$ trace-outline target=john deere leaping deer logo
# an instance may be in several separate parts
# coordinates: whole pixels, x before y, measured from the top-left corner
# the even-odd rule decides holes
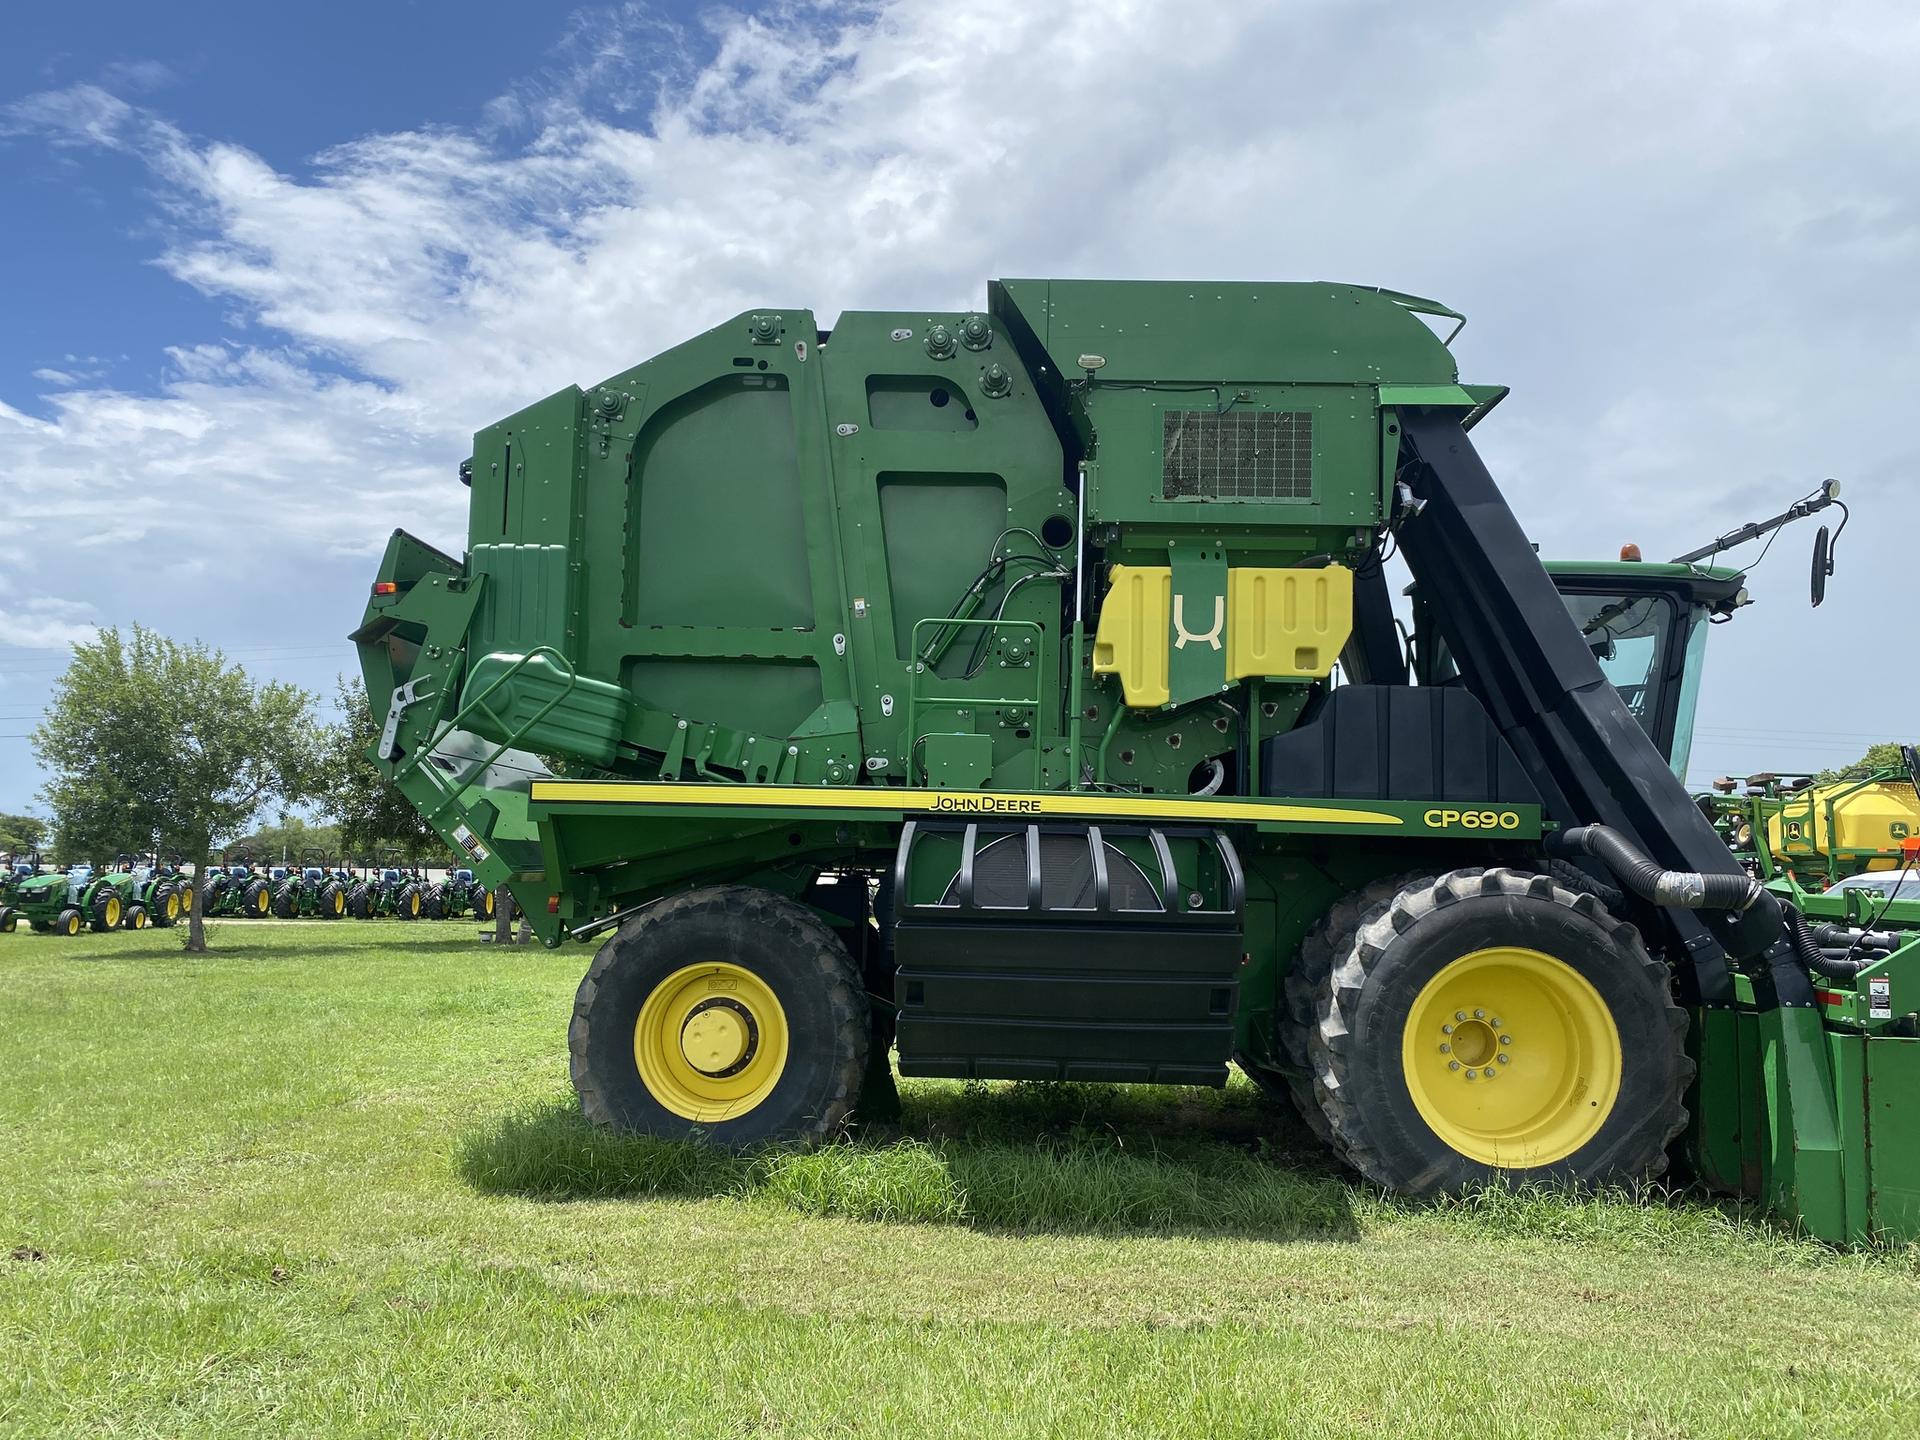
[[[1222,649],[1221,637],[1225,620],[1224,596],[1219,595],[1213,596],[1213,618],[1211,627],[1207,632],[1195,633],[1188,630],[1184,620],[1184,596],[1176,594],[1173,599],[1172,619],[1176,635],[1174,649],[1184,649],[1189,641],[1206,644],[1216,652]]]

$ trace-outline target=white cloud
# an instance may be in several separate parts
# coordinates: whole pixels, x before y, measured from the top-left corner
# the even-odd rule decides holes
[[[164,382],[147,394],[49,378],[43,418],[0,405],[0,455],[33,482],[7,515],[37,584],[114,620],[138,614],[186,631],[232,607],[289,606],[287,633],[331,639],[357,610],[360,560],[396,522],[458,549],[464,496],[450,477],[472,430],[569,382],[592,382],[755,303],[806,303],[828,320],[846,306],[977,304],[990,275],[1024,273],[1351,279],[1433,294],[1474,316],[1458,347],[1466,376],[1516,387],[1479,437],[1524,519],[1549,552],[1610,553],[1623,538],[1669,554],[1840,474],[1872,521],[1850,534],[1830,606],[1811,616],[1789,600],[1799,581],[1765,572],[1772,625],[1747,624],[1740,665],[1708,699],[1730,732],[1738,704],[1810,730],[1823,702],[1804,685],[1776,695],[1751,677],[1852,621],[1889,614],[1904,504],[1904,439],[1888,412],[1916,383],[1917,168],[1919,12],[1900,4],[1492,4],[1472,14],[1379,3],[1218,6],[1202,26],[1180,7],[1135,2],[1076,8],[984,3],[790,6],[706,20],[713,59],[694,64],[683,32],[634,5],[571,20],[550,64],[487,108],[487,127],[345,137],[299,177],[275,170],[237,136],[199,138],[104,87],[75,87],[18,101],[0,126],[78,152],[104,148],[140,157],[155,177],[160,266],[233,318],[228,344],[170,351]],[[1920,683],[1896,678],[1855,702],[1861,728],[1907,725]],[[200,565],[165,577],[106,563],[130,548]]]
[[[79,642],[93,639],[99,627],[92,620],[89,607],[82,604],[44,597],[0,603],[0,646],[31,650],[62,651]]]

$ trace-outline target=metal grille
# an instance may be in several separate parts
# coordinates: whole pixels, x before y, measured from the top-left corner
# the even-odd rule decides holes
[[[1312,413],[1304,412],[1170,410],[1163,413],[1163,494],[1165,498],[1252,499],[1311,499]]]

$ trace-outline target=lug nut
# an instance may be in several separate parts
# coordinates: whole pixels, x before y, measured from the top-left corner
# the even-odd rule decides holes
[[[1456,1060],[1450,1060],[1448,1064],[1449,1071],[1458,1071],[1461,1067],[1460,1062]]]
[[[1485,1009],[1476,1008],[1473,1013],[1476,1019],[1484,1019],[1486,1015]]]
[[[1443,1024],[1441,1033],[1450,1035],[1453,1031],[1454,1028],[1452,1024]]]
[[[1495,1070],[1490,1066],[1484,1068],[1483,1075],[1487,1078],[1493,1078],[1495,1074]]]
[[[1456,1010],[1455,1021],[1465,1021],[1467,1017],[1465,1012]]]
[[[1465,1080],[1472,1081],[1477,1077],[1477,1072],[1471,1069],[1468,1069],[1465,1074]]]
[[[1503,1033],[1499,1038],[1500,1045],[1510,1045],[1512,1042],[1512,1036]]]
[[[1449,1043],[1441,1043],[1439,1047],[1440,1053],[1450,1053],[1451,1048]]]
[[[1504,1065],[1510,1063],[1510,1057],[1504,1054],[1499,1054],[1497,1058],[1498,1063]]]

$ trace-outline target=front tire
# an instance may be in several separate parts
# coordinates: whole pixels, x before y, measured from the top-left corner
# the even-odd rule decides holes
[[[869,1005],[854,962],[831,928],[794,901],[742,885],[692,891],[655,905],[617,931],[601,948],[580,987],[569,1032],[571,1074],[586,1119],[615,1129],[671,1137],[699,1134],[725,1146],[746,1146],[775,1139],[816,1139],[838,1133],[854,1108],[865,1071],[870,1031]]]
[[[67,907],[60,912],[53,926],[55,933],[68,937],[79,936],[83,927],[83,918],[80,910],[73,907]]]
[[[1668,970],[1650,957],[1636,928],[1610,915],[1595,897],[1566,891],[1548,876],[1503,869],[1467,869],[1413,880],[1368,906],[1351,929],[1333,938],[1334,963],[1317,1000],[1318,1023],[1307,1038],[1315,1096],[1341,1156],[1368,1180],[1410,1194],[1448,1193],[1503,1179],[1578,1186],[1630,1183],[1664,1171],[1666,1148],[1687,1123],[1682,1097],[1695,1068],[1685,1053],[1686,1017],[1670,998]]]
[[[17,928],[19,916],[17,912],[8,907],[0,906],[0,933],[13,933]]]
[[[144,906],[136,904],[127,908],[122,921],[123,928],[136,931],[147,929],[149,921],[148,912]]]

